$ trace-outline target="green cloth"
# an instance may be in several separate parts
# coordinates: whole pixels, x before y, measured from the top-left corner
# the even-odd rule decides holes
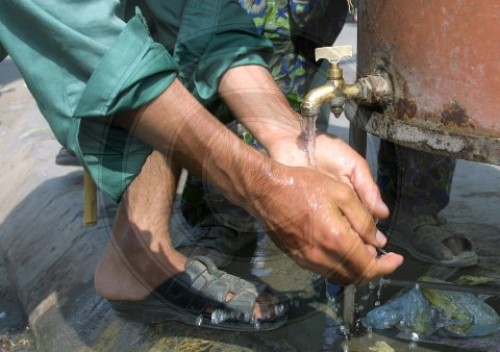
[[[119,1],[89,0],[81,2],[68,2],[60,0],[35,0],[31,1],[7,0],[0,2],[0,44],[14,60],[42,112],[60,143],[75,153],[105,194],[118,201],[126,188],[139,172],[151,148],[121,129],[111,126],[110,121],[117,112],[132,109],[147,103],[156,97],[170,85],[176,77],[203,103],[209,107],[217,101],[218,81],[229,68],[247,64],[266,65],[265,56],[272,52],[271,44],[256,34],[253,24],[236,1],[226,0],[146,1]],[[138,4],[143,14],[135,13]]]

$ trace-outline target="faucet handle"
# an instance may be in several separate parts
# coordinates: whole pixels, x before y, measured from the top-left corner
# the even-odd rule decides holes
[[[316,61],[322,59],[326,59],[332,64],[336,64],[344,57],[353,57],[353,47],[349,45],[347,46],[336,46],[316,48],[315,51],[315,57]]]

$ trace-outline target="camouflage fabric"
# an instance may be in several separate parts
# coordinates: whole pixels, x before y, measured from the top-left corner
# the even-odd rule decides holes
[[[280,88],[294,108],[298,111],[301,97],[305,95],[304,88],[309,77],[316,69],[307,59],[304,54],[297,50],[296,46],[292,39],[292,31],[305,26],[309,23],[324,15],[328,0],[279,0],[275,1],[265,0],[239,0],[240,3],[253,19],[258,33],[264,36],[272,41],[275,53],[270,62],[271,73]]]

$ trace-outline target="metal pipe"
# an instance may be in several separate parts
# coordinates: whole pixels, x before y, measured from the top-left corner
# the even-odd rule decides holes
[[[313,117],[318,115],[321,105],[325,103],[330,103],[332,111],[337,117],[342,113],[344,104],[346,100],[351,100],[361,105],[369,105],[392,100],[392,85],[387,75],[380,74],[366,76],[359,79],[353,84],[345,84],[343,78],[338,78],[334,80],[330,80],[324,85],[311,90],[305,97],[301,105],[301,112],[304,117]]]
[[[337,89],[338,88],[331,84],[327,84],[316,88],[308,92],[303,101],[301,105],[301,112],[304,117],[313,117],[318,115],[321,105],[330,101],[340,96]]]

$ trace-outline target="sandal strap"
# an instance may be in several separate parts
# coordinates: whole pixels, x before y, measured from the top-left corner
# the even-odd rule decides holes
[[[443,245],[443,241],[450,238],[458,238],[464,240],[465,246],[465,250],[472,250],[472,244],[468,238],[460,234],[456,234],[444,227],[445,223],[439,219],[437,215],[431,214],[423,214],[412,217],[409,216],[402,218],[399,224],[400,229],[408,229],[413,234],[409,234],[405,232],[407,236],[411,236],[410,240],[414,248],[420,251],[432,251],[431,249],[435,250],[434,256],[438,252],[439,248]],[[425,226],[432,226],[440,229],[426,231],[421,228]],[[419,232],[418,236],[414,235]]]
[[[437,216],[438,215],[425,214],[421,214],[423,215],[419,215],[410,217],[406,217],[400,222],[407,222],[407,223],[406,227],[410,227],[413,231],[417,231],[418,228],[424,226],[428,225],[431,226],[440,226],[444,224],[442,221],[441,222]]]
[[[187,259],[185,271],[170,279],[170,285],[164,285],[160,294],[168,298],[177,305],[185,307],[195,314],[204,314],[209,306],[212,309],[228,309],[236,313],[251,317],[256,299],[266,286],[247,281],[219,270],[210,258],[202,256],[198,256]],[[230,292],[233,297],[229,300],[225,300]]]

